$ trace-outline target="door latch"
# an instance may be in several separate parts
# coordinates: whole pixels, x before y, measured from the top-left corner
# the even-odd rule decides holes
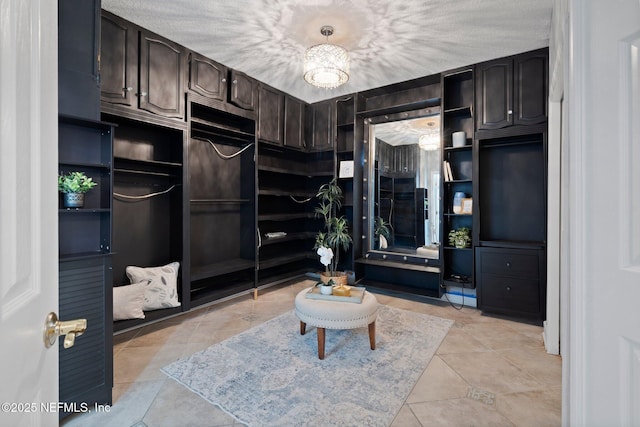
[[[51,347],[55,342],[58,336],[65,336],[63,344],[64,348],[68,348],[73,346],[75,342],[75,338],[81,335],[85,332],[87,325],[87,319],[78,319],[67,321],[59,321],[55,313],[52,312],[47,315],[45,322],[43,339],[46,348]]]

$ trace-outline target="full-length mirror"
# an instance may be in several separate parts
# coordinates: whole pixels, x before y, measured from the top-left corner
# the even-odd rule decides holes
[[[440,238],[439,208],[441,152],[440,141],[440,114],[435,114],[422,117],[391,121],[386,118],[381,118],[379,124],[374,118],[369,125],[369,149],[368,176],[372,185],[368,185],[369,215],[370,220],[368,230],[369,251],[394,252],[428,258],[438,258]]]

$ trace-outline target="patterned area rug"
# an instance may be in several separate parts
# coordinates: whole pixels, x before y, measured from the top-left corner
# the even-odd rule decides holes
[[[325,360],[319,360],[317,354],[317,337],[315,328],[308,326],[305,336],[299,335],[299,321],[293,311],[284,314],[202,351],[164,367],[163,372],[205,399],[249,426],[387,426],[391,423],[452,325],[454,321],[380,305],[376,325],[376,350],[370,351],[367,328],[351,330],[326,330]]]

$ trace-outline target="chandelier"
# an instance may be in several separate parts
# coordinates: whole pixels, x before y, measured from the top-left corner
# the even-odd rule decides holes
[[[418,147],[426,151],[433,151],[439,149],[440,143],[440,132],[436,129],[427,131],[429,132],[424,133],[419,136],[418,143]]]
[[[326,38],[326,43],[315,45],[306,49],[304,60],[304,80],[314,86],[322,88],[335,88],[347,82],[349,78],[349,62],[350,60],[348,52],[342,47],[328,43],[328,37],[332,35],[334,31],[333,26],[323,26],[320,31]]]

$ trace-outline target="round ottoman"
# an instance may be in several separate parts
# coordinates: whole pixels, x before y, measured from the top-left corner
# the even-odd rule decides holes
[[[378,303],[374,295],[365,291],[362,302],[360,303],[312,299],[305,296],[313,288],[308,288],[299,292],[295,299],[295,312],[300,321],[300,332],[302,336],[306,333],[306,324],[317,327],[318,345],[318,353],[319,359],[324,359],[325,335],[325,329],[353,329],[363,327],[368,327],[371,350],[375,350],[375,325]]]

